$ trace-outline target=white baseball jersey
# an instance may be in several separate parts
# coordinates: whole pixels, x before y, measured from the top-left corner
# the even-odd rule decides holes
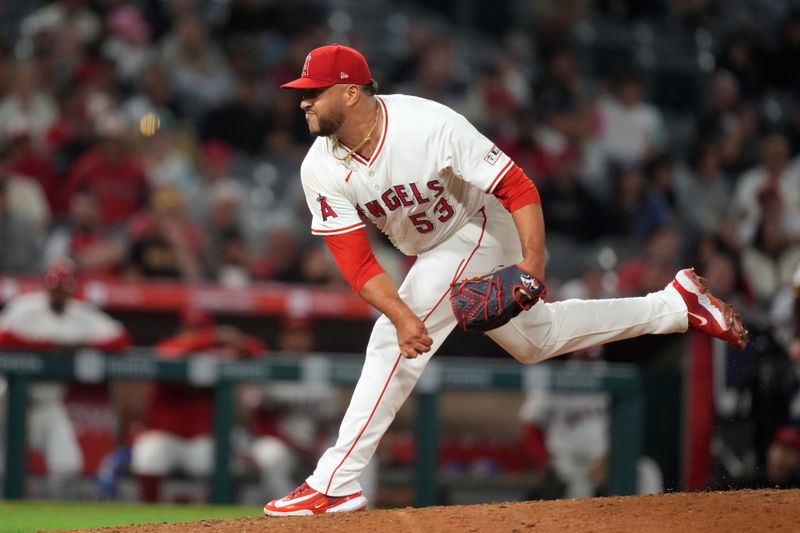
[[[98,309],[90,303],[75,299],[69,299],[62,314],[57,314],[50,307],[47,293],[43,291],[22,294],[10,301],[0,314],[0,331],[6,331],[28,340],[50,342],[56,344],[92,344],[110,341],[123,334],[124,330],[121,324]],[[60,398],[63,394],[63,383],[40,383],[31,388],[31,397],[37,401],[47,401]]]
[[[43,291],[23,294],[12,300],[0,315],[0,330],[8,331],[26,339],[37,341],[47,341],[58,344],[95,344],[113,340],[124,332],[121,324],[98,309],[90,303],[75,299],[69,299],[62,314],[55,313],[50,307],[47,294]]]
[[[334,143],[327,137],[319,137],[310,149],[301,167],[302,181],[308,205],[313,215],[311,229],[313,234],[325,236],[345,233],[364,227],[366,219],[373,222],[385,233],[399,250],[408,255],[418,255],[441,243],[463,226],[484,204],[492,191],[512,165],[512,161],[463,117],[445,106],[432,101],[405,95],[377,96],[384,118],[384,127],[373,156],[368,161],[356,154],[346,163],[333,156]],[[336,155],[344,155],[340,148]]]

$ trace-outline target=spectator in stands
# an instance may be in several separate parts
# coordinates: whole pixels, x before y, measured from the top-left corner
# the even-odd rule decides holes
[[[562,107],[575,109],[583,111],[587,105],[587,89],[577,67],[575,57],[571,50],[565,47],[554,50],[546,60],[546,69],[541,80],[537,81],[535,101],[543,100],[561,103]]]
[[[466,84],[459,76],[458,63],[453,41],[442,39],[433,42],[421,57],[415,76],[406,84],[398,88],[397,92],[414,95],[438,101],[458,111],[465,111],[466,101]]]
[[[193,477],[209,477],[213,467],[212,414],[213,400],[211,389],[183,384],[155,383],[152,388],[143,430],[134,440],[132,452],[132,471],[138,476],[141,500],[147,502],[159,501],[162,477],[178,471]],[[262,356],[266,349],[262,342],[232,326],[214,324],[212,317],[200,309],[188,308],[182,313],[180,330],[175,335],[159,343],[156,347],[157,356],[164,359],[187,358],[201,354],[223,360]]]
[[[203,20],[199,15],[188,11],[177,13],[173,29],[161,42],[161,59],[171,76],[174,89],[183,113],[190,118],[196,120],[206,111],[223,102],[233,94],[235,85],[227,59],[210,36]]]
[[[577,160],[579,156],[581,136],[581,116],[569,102],[553,100],[556,95],[548,94],[539,102],[538,111],[538,116],[533,126],[532,139],[534,145],[532,175],[537,176],[537,183],[545,184],[549,181],[558,178],[554,175],[558,164],[570,159]]]
[[[675,186],[675,163],[673,159],[669,154],[664,153],[655,156],[647,161],[644,168],[649,188],[652,194],[660,199],[661,202],[669,209],[671,218],[674,217],[677,201]]]
[[[719,146],[713,141],[701,140],[693,145],[688,166],[677,172],[675,185],[677,197],[678,211],[688,222],[689,229],[707,234],[714,232],[729,220],[731,193],[730,183],[719,167],[721,163]]]
[[[800,165],[790,165],[791,149],[788,139],[782,134],[776,133],[768,136],[761,142],[761,165],[746,171],[739,179],[733,195],[733,207],[739,219],[739,235],[742,242],[750,242],[755,236],[755,232],[764,214],[764,202],[770,202],[770,207],[779,209],[781,214],[781,223],[786,231],[793,237],[800,237]]]
[[[601,224],[588,222],[601,220],[603,216],[600,205],[578,179],[578,162],[574,153],[568,153],[561,156],[555,163],[552,178],[539,187],[540,194],[543,204],[549,206],[544,215],[548,233],[566,236],[578,242],[589,243],[596,240],[602,233]]]
[[[220,285],[231,288],[242,288],[251,284],[252,278],[249,249],[247,242],[242,233],[236,228],[231,228],[220,234],[219,251],[219,258],[214,271],[216,280]]]
[[[41,234],[31,221],[14,212],[11,205],[8,180],[0,174],[0,251],[0,272],[9,275],[28,275],[39,271],[41,263]]]
[[[796,265],[800,264],[800,244],[788,236],[780,222],[780,201],[776,198],[770,201],[765,199],[773,206],[765,205],[766,212],[757,228],[753,242],[744,249],[741,257],[743,273],[750,281],[756,298],[766,307],[776,295],[780,288],[791,284],[792,278]]]
[[[27,127],[21,127],[7,138],[5,143],[0,143],[0,172],[8,173],[21,184],[23,181],[28,182],[25,186],[25,197],[12,200],[14,207],[23,207],[35,225],[43,231],[46,230],[52,215],[59,215],[64,212],[59,197],[63,192],[63,185],[53,164],[51,155],[46,148],[36,145]]]
[[[660,112],[653,106],[643,101],[641,78],[634,71],[624,71],[614,79],[615,91],[612,97],[603,99],[598,102],[596,110],[599,131],[597,141],[607,161],[630,166],[642,164],[649,158],[663,151],[667,146],[666,130]]]
[[[745,100],[756,100],[760,94],[763,79],[762,74],[763,58],[757,38],[751,29],[742,27],[731,34],[723,45],[718,63],[723,68],[730,72],[737,80]]]
[[[46,190],[51,209],[58,218],[66,213],[69,204],[64,189],[68,174],[77,159],[92,146],[95,140],[94,113],[106,111],[95,110],[99,101],[108,102],[107,95],[99,94],[80,82],[65,87],[58,93],[59,117],[51,126],[47,134],[47,154],[42,154],[43,161],[35,168],[44,166],[40,170],[25,172],[30,175],[35,175]]]
[[[220,140],[212,140],[202,144],[198,157],[198,169],[200,173],[200,179],[199,186],[194,188],[189,199],[193,217],[199,223],[205,224],[208,220],[212,213],[212,203],[221,199],[230,199],[235,200],[237,210],[241,206],[240,200],[245,197],[246,193],[240,181],[234,174],[233,169],[235,153],[230,146]],[[238,219],[238,211],[234,214],[233,219]]]
[[[22,43],[27,46],[32,40],[35,45],[44,36],[60,60],[58,66],[67,70],[74,65],[84,48],[99,37],[102,31],[102,25],[97,14],[89,5],[89,0],[58,0],[43,5],[23,19],[21,26]]]
[[[248,246],[247,240],[244,230],[242,205],[245,200],[242,190],[234,181],[219,183],[208,192],[208,211],[205,216],[203,230],[206,236],[206,259],[212,271],[218,273],[225,262],[223,258],[226,242],[232,236],[241,241],[244,247],[241,251],[246,253]],[[237,259],[233,264],[241,262]],[[244,259],[244,255],[238,259]],[[234,258],[228,256],[228,260]]]
[[[50,126],[57,118],[58,110],[52,96],[46,90],[47,86],[41,83],[36,63],[30,62],[19,62],[12,67],[9,77],[11,81],[11,91],[0,100],[0,142],[5,141],[17,131],[23,129],[29,132],[35,144],[43,145],[46,132]]]
[[[253,261],[253,273],[256,279],[262,281],[287,281],[297,274],[296,267],[300,250],[300,243],[292,227],[286,224],[279,224],[267,231],[265,237],[265,251]]]
[[[612,172],[611,193],[603,210],[604,214],[604,233],[625,238],[642,238],[670,220],[671,212],[665,199],[650,188],[640,167],[628,165],[621,165],[614,168]]]
[[[98,138],[97,144],[78,159],[70,170],[67,194],[70,196],[78,191],[87,189],[96,194],[102,206],[101,221],[107,228],[122,225],[137,210],[143,206],[147,196],[148,187],[142,168],[140,156],[134,152],[127,137],[130,132],[129,125],[125,117],[119,111],[113,110],[108,114],[100,114],[95,125]]]
[[[508,128],[512,124],[516,114],[522,106],[530,103],[531,98],[529,85],[516,64],[510,57],[504,55],[498,57],[489,65],[483,67],[476,77],[475,82],[468,94],[463,111],[465,115],[469,116],[482,131],[486,131],[492,138],[497,138],[499,133]]]
[[[129,345],[129,339],[122,325],[92,305],[72,297],[76,286],[75,265],[67,259],[60,259],[49,266],[43,278],[44,290],[22,294],[11,300],[0,314],[0,350],[23,350],[61,354],[71,354],[81,348],[92,348],[106,352],[120,352]],[[63,404],[65,384],[48,382],[35,384],[31,387],[28,414],[28,443],[43,455],[47,466],[49,481],[49,497],[67,497],[67,484],[82,472],[83,458],[70,420]]]
[[[184,199],[176,189],[166,188],[155,191],[151,197],[149,209],[133,217],[128,228],[130,243],[125,269],[127,275],[134,278],[169,279],[196,282],[202,279],[204,271],[201,252],[204,236],[184,212]]]
[[[721,167],[729,174],[734,175],[742,172],[757,162],[758,156],[757,138],[759,123],[756,111],[750,104],[742,101],[738,80],[727,70],[719,69],[714,74],[711,80],[709,103],[705,113],[698,122],[697,128],[701,137],[710,139],[718,143],[720,149]]]
[[[561,286],[556,294],[558,300],[576,299],[589,299],[612,298],[619,296],[613,274],[606,271],[600,263],[597,253],[593,251],[587,253],[581,262],[580,272],[578,277],[568,281]],[[599,345],[598,350],[603,348]]]
[[[154,113],[160,116],[164,115],[178,119],[182,118],[180,105],[173,89],[170,73],[162,62],[154,61],[148,65],[141,78],[137,80],[136,91],[122,104],[122,109],[132,123],[137,123],[148,113]]]
[[[252,157],[260,155],[265,149],[267,145],[267,137],[271,129],[271,123],[263,97],[264,89],[259,85],[260,78],[251,73],[246,73],[237,80],[236,90],[232,99],[212,108],[201,117],[199,129],[200,137],[203,141],[217,140],[225,143],[232,148]]]
[[[33,225],[39,234],[39,238],[43,238],[46,233],[51,216],[51,212],[44,192],[39,182],[32,178],[12,171],[4,161],[0,159],[0,181],[4,182],[7,188],[8,204],[14,213]]]
[[[800,488],[800,426],[788,424],[781,427],[777,432],[767,451],[767,461],[764,479],[758,485],[773,488]]]
[[[153,115],[141,115],[138,120],[145,120],[147,116],[155,117],[158,122],[158,129],[154,133],[144,136],[142,140],[142,159],[144,171],[151,189],[174,188],[180,191],[183,196],[188,198],[200,195],[200,186],[198,172],[191,157],[187,153],[186,131],[182,131],[175,118],[168,110],[163,108]]]
[[[627,296],[638,296],[646,294],[668,283],[672,276],[668,273],[675,271],[676,265],[683,264],[683,255],[681,233],[674,227],[665,225],[658,228],[649,235],[644,243],[641,252],[623,262],[619,267],[617,273],[618,282],[617,289],[620,295]]]
[[[103,55],[115,65],[117,79],[126,87],[134,86],[143,75],[149,64],[155,60],[155,50],[149,45],[150,29],[141,12],[135,5],[121,5],[110,12],[106,20],[106,25],[110,34],[104,41],[102,48]]]
[[[116,275],[123,260],[127,243],[119,230],[109,229],[103,226],[100,219],[101,207],[99,199],[89,190],[76,192],[71,199],[68,219],[52,231],[45,245],[44,258],[47,263],[59,257],[69,257],[74,260],[80,273],[86,277],[107,277]]]

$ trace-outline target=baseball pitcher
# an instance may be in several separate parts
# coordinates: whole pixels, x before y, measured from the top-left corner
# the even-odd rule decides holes
[[[358,295],[382,313],[375,324],[366,351],[364,367],[339,430],[338,441],[324,453],[308,480],[283,498],[266,503],[264,513],[271,516],[291,516],[363,510],[366,504],[358,478],[372,457],[380,439],[419,378],[429,360],[457,324],[467,331],[482,331],[525,365],[594,345],[649,334],[685,332],[690,326],[743,349],[748,335],[733,308],[709,294],[704,280],[689,269],[680,271],[666,289],[637,298],[540,302],[545,293],[545,248],[542,210],[535,185],[518,166],[460,114],[436,102],[405,95],[378,95],[366,60],[358,51],[338,44],[313,49],[306,57],[300,78],[281,87],[303,91],[300,104],[311,134],[317,137],[301,166],[302,183],[313,218],[310,232],[323,237],[343,275]],[[372,255],[365,228],[367,222],[377,225],[401,252],[418,258],[398,290]]]

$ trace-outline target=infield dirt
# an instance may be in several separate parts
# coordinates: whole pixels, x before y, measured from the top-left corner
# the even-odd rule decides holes
[[[379,510],[358,513],[295,518],[246,518],[230,520],[212,520],[184,523],[168,523],[86,530],[98,533],[191,533],[318,532],[334,533],[355,532],[434,532],[439,533],[460,532],[587,532],[602,533],[635,532],[639,533],[662,532],[762,532],[769,531],[800,532],[800,490],[759,490],[704,493],[676,493],[659,495],[598,498],[589,499],[488,504],[480,505]]]

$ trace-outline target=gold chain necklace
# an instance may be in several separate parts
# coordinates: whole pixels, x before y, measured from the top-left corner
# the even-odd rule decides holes
[[[380,105],[377,105],[375,119],[373,124],[365,138],[352,149],[347,149],[341,142],[338,137],[334,135],[332,136],[334,144],[333,149],[333,154],[336,159],[340,161],[346,162],[371,139],[371,136],[377,126],[380,116]],[[340,147],[347,150],[347,153],[343,156],[336,155],[336,150]]]

